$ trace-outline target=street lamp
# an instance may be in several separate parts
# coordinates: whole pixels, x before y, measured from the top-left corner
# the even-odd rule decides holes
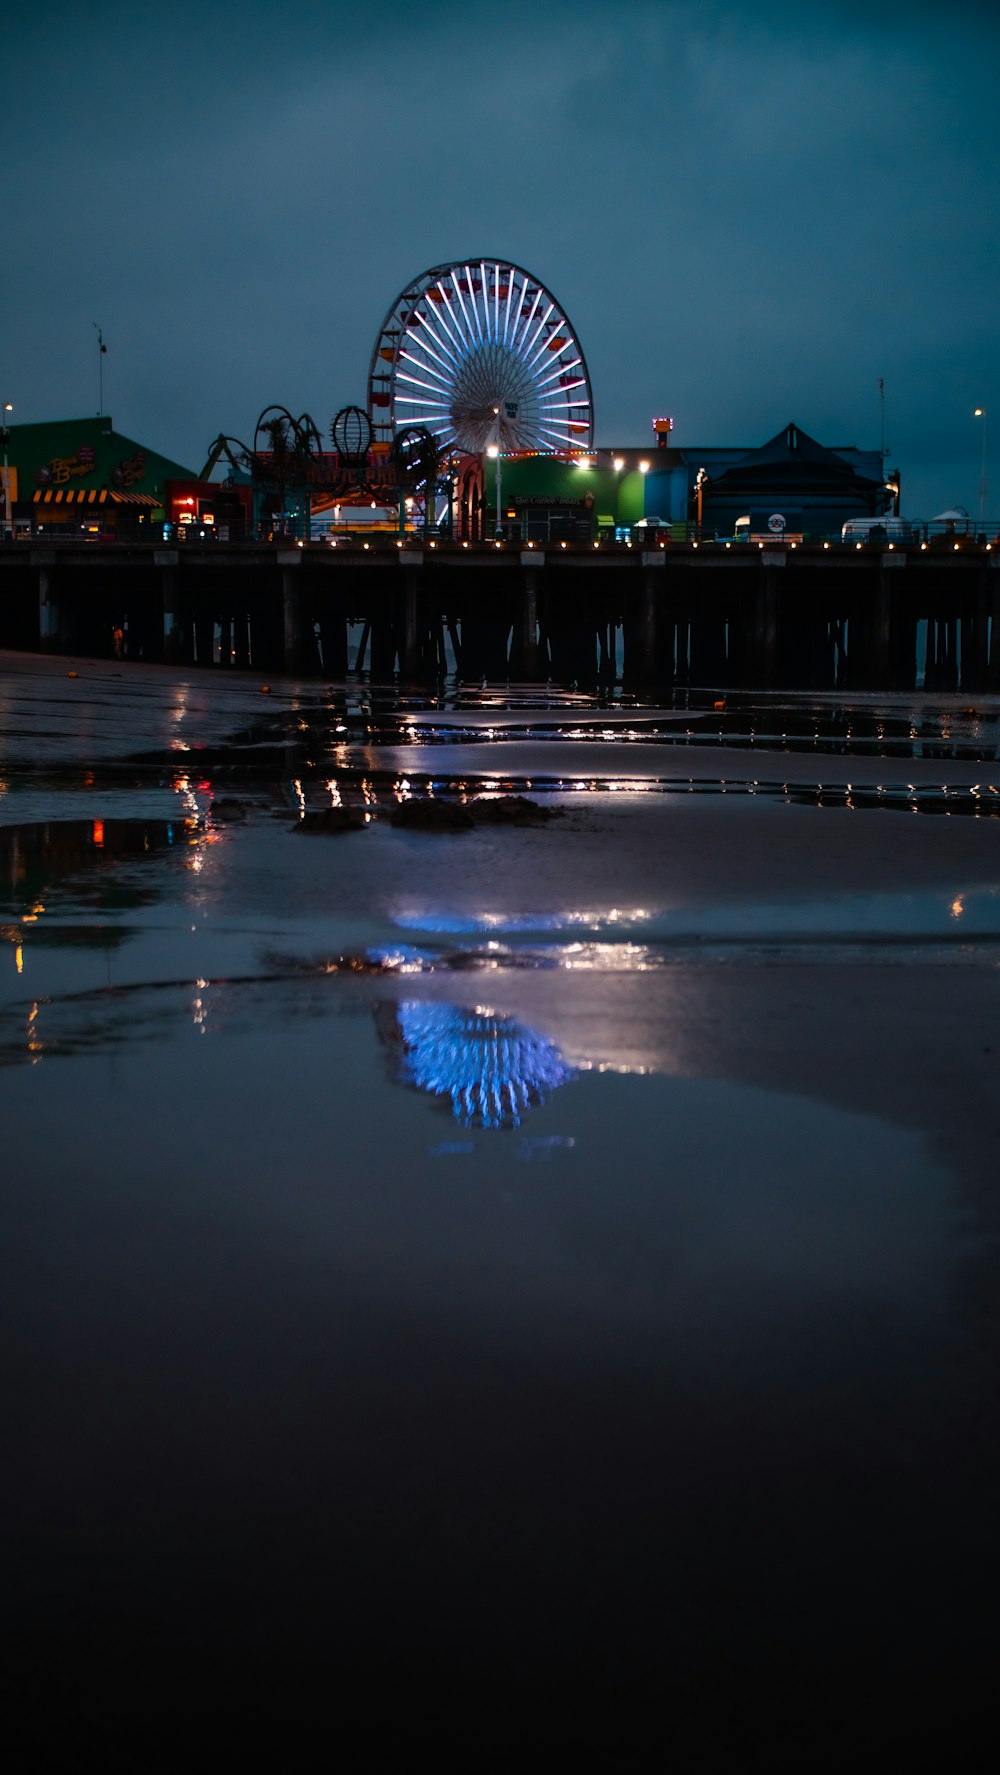
[[[500,444],[500,408],[495,406],[493,410],[496,418],[496,441],[489,444],[487,448],[487,456],[495,462],[496,531],[500,532],[502,515],[501,498],[502,478]]]
[[[9,401],[3,403],[3,423],[2,427],[3,447],[4,520],[5,537],[11,530],[12,522],[8,455],[9,431],[7,415],[13,411],[13,404]]]
[[[979,488],[979,526],[981,535],[985,529],[985,512],[987,492],[987,417],[986,410],[982,408],[976,408],[973,415],[982,420],[982,437],[981,470]]]
[[[615,473],[615,536],[617,541],[620,520],[620,497],[621,475],[625,465],[625,459],[620,455],[613,458],[613,466]]]

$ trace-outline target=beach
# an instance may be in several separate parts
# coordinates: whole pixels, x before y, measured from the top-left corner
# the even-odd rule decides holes
[[[986,1705],[991,1670],[997,1294],[995,1157],[1000,1129],[1000,700],[697,695],[662,706],[506,687],[413,691],[0,654],[0,951],[6,1346],[12,1357],[5,1652],[28,1700],[33,1767],[50,1766],[70,1716],[87,1720],[109,1766],[157,1767],[151,1724],[165,1709],[200,1745],[299,1744],[318,1718],[365,1723],[371,1761],[418,1728],[448,1766],[490,1766],[507,1732],[549,1757],[644,1769],[667,1754],[818,1757],[835,1742],[891,1751],[904,1731],[947,1742]],[[408,823],[407,807],[432,800],[469,818],[451,831]]]

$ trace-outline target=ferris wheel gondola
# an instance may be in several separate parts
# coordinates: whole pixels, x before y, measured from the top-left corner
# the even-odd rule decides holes
[[[401,429],[419,424],[433,434],[441,450],[481,452],[494,442],[505,453],[593,448],[593,405],[590,381],[584,356],[568,317],[545,286],[520,267],[498,259],[477,259],[431,268],[400,293],[387,314],[373,350],[369,379],[369,409],[375,440],[386,447]]]

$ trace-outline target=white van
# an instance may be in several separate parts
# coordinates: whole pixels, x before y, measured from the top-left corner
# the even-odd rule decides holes
[[[915,540],[912,523],[899,517],[884,515],[880,517],[867,517],[848,520],[842,525],[842,540],[846,542],[890,541],[903,542]]]

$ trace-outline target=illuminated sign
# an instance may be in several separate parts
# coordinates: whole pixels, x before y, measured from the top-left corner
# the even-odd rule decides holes
[[[91,473],[95,467],[96,453],[92,446],[80,445],[73,457],[65,458],[56,457],[50,460],[49,464],[39,467],[36,472],[36,480],[39,485],[65,485],[71,478],[85,476]]]
[[[146,453],[138,448],[131,457],[118,464],[112,472],[111,481],[115,488],[127,488],[144,479],[146,474]]]

